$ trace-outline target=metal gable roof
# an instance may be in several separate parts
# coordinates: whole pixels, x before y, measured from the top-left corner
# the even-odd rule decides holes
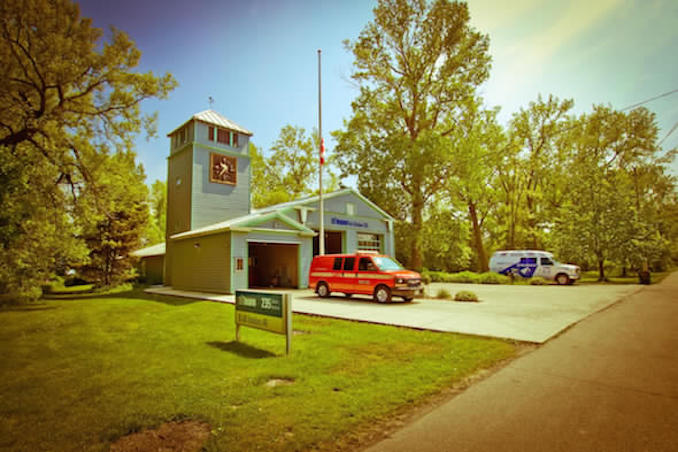
[[[143,257],[159,256],[165,254],[165,242],[134,251],[130,253],[133,256],[142,258]]]
[[[352,188],[344,189],[325,194],[323,199],[327,199],[346,194],[353,194],[363,201],[370,207],[388,219],[392,220],[394,218],[367,198],[358,191]],[[258,209],[254,209],[251,213],[264,213],[286,208],[294,207],[319,201],[319,195],[315,195],[296,200],[278,204]]]
[[[203,122],[232,130],[251,136],[254,134],[250,131],[230,120],[214,110],[206,110],[195,114],[188,120],[167,134],[168,137],[183,127],[192,120],[197,120]]]
[[[257,224],[274,219],[278,219],[298,232],[305,233],[314,234],[313,230],[287,217],[278,211],[270,212],[254,213],[225,221],[209,225],[196,229],[175,234],[170,237],[172,239],[181,239],[204,235],[208,235],[242,227],[256,229]]]

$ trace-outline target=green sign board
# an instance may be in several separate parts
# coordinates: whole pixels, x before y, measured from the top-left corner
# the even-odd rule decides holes
[[[264,330],[279,334],[286,335],[287,343],[287,353],[289,353],[292,329],[291,324],[291,297],[289,293],[254,291],[236,290],[235,297],[235,310],[236,340],[239,340],[239,330],[240,326],[245,326]]]

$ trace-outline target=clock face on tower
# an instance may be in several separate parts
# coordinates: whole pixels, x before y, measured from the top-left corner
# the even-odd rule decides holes
[[[210,153],[210,182],[232,185],[236,185],[237,177],[237,158],[214,153]]]

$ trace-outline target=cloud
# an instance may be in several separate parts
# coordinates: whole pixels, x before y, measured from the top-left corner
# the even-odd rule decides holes
[[[527,58],[527,62],[534,64],[546,63],[558,50],[568,43],[578,38],[589,30],[593,29],[595,25],[606,18],[608,14],[621,4],[624,0],[574,0],[565,2],[564,6],[556,17],[547,22],[543,23],[541,28],[511,45],[510,50],[514,56],[523,55]]]
[[[492,77],[482,91],[491,104],[498,104],[504,107],[503,116],[534,99],[544,86],[544,78],[552,78],[552,71],[559,55],[563,58],[570,58],[573,44],[582,52],[599,43],[595,39],[585,40],[606,20],[621,7],[629,5],[623,0],[560,0],[556,1],[522,0],[497,4],[484,0],[471,0],[471,12],[476,15],[473,23],[482,31],[490,33],[493,58]]]

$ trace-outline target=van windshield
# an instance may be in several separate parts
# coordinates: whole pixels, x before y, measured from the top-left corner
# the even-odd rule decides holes
[[[404,269],[402,265],[395,260],[391,258],[387,257],[372,257],[373,261],[377,266],[381,270],[387,271],[388,270],[400,270]]]

